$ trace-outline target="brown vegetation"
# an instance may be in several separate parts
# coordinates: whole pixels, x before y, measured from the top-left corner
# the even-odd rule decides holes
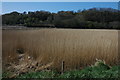
[[[33,61],[41,62],[40,63],[40,65],[52,64],[52,65],[48,68],[53,69],[61,70],[62,62],[63,60],[65,63],[65,70],[75,69],[79,69],[82,67],[93,64],[95,62],[96,58],[99,59],[103,60],[107,63],[106,64],[112,65],[116,65],[118,62],[118,31],[116,30],[89,30],[65,29],[41,29],[39,30],[3,30],[3,51],[2,49],[3,55],[3,63],[4,69],[10,63],[12,63],[17,64],[20,60],[20,56],[21,54],[28,55],[30,55],[26,57],[29,57],[33,59]],[[20,53],[16,50],[23,50],[22,53]],[[27,61],[23,61],[29,63],[28,60]]]

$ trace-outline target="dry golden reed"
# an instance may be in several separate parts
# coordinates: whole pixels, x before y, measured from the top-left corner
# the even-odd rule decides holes
[[[38,61],[42,59],[41,64],[47,64],[53,62],[54,62],[54,65],[50,67],[52,68],[60,70],[61,69],[62,61],[66,62],[65,63],[65,70],[75,69],[79,69],[82,67],[93,64],[95,62],[96,58],[99,59],[103,60],[107,63],[106,64],[112,65],[116,65],[118,62],[118,30],[91,30],[73,29],[40,29],[38,30],[3,30],[3,51],[2,49],[3,54],[3,58],[4,64],[9,63],[17,62],[18,60],[18,56],[17,49],[22,49],[24,50],[24,54],[26,54],[34,58],[34,60],[36,60]]]

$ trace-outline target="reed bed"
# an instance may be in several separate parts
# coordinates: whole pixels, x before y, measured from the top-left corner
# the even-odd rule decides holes
[[[61,70],[62,62],[63,61],[65,62],[64,65],[65,70],[78,69],[82,68],[85,66],[87,66],[95,63],[96,59],[100,59],[105,61],[107,63],[105,64],[114,65],[118,64],[118,30],[91,30],[73,29],[40,29],[38,30],[3,30],[3,42],[2,46],[3,60],[3,64],[18,62],[18,56],[17,49],[22,49],[24,50],[24,54],[26,54],[32,57],[33,57],[34,60],[42,62],[40,63],[43,64],[47,64],[53,62],[55,63],[49,68],[54,69]]]

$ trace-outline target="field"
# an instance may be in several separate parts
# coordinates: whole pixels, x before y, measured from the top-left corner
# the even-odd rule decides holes
[[[72,70],[77,69],[81,69],[84,67],[89,66],[95,63],[96,61],[96,59],[105,61],[107,65],[113,66],[118,64],[118,30],[94,30],[96,29],[92,30],[72,29],[40,29],[38,30],[3,30],[3,42],[2,47],[3,47],[2,51],[3,59],[3,70],[6,70],[6,64],[11,63],[17,64],[20,60],[19,61],[20,52],[22,52],[22,54],[23,54],[28,57],[29,56],[32,60],[33,61],[37,61],[40,65],[44,65],[48,66],[47,69],[54,69],[61,72],[62,69],[63,71],[63,65],[64,67],[64,71]],[[29,61],[25,58],[24,62],[30,63],[29,62]],[[20,50],[21,51],[19,52],[18,50]]]

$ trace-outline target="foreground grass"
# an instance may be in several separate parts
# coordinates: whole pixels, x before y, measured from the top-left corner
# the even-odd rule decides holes
[[[18,78],[117,78],[120,76],[118,74],[119,70],[118,72],[119,69],[117,68],[120,68],[120,66],[114,66],[110,68],[106,65],[101,65],[97,66],[93,66],[87,67],[81,70],[74,70],[65,72],[62,74],[61,74],[56,71],[47,71],[33,72],[25,74],[18,76]]]
[[[86,68],[79,70],[75,70],[67,71],[63,73],[62,74],[54,70],[45,70],[33,72],[25,73],[26,74],[21,74],[18,76],[14,78],[120,78],[119,74],[120,66],[120,65],[114,66],[111,67],[106,64],[105,63],[105,62],[101,60],[97,60],[94,65],[86,67]],[[10,73],[5,73],[4,75],[3,73],[3,78],[7,78],[8,75],[9,77]]]
[[[88,67],[82,70],[78,70],[67,72],[59,76],[61,78],[118,78],[118,67],[120,66],[115,66],[110,69],[106,68],[108,67],[103,67],[97,66],[99,67]]]

